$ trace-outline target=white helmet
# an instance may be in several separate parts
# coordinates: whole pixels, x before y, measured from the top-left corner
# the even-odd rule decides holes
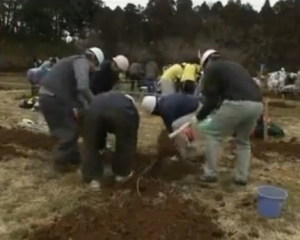
[[[94,54],[100,65],[104,60],[104,55],[101,49],[96,47],[92,47],[92,48],[87,49]]]
[[[114,63],[115,62],[119,69],[120,69],[125,72],[126,71],[128,70],[129,66],[129,61],[126,57],[122,55],[119,55],[113,58]]]
[[[201,65],[203,66],[204,64],[211,55],[217,53],[217,51],[213,49],[208,49],[210,50],[206,50],[203,54],[201,58]]]
[[[151,114],[154,110],[156,106],[157,102],[157,98],[154,96],[145,96],[142,101],[141,106],[145,111]]]

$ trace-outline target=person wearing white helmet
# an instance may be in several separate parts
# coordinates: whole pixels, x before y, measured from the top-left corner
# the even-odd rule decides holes
[[[119,79],[119,75],[121,72],[125,72],[128,70],[129,66],[129,61],[126,57],[122,55],[118,55],[111,60],[107,60],[102,63],[101,66],[101,70],[94,73],[91,78],[90,81],[90,86],[91,90],[95,95],[101,93],[106,92],[112,90],[114,86],[117,82]]]
[[[131,162],[134,156],[134,152],[136,151],[140,117],[133,98],[129,95],[116,91],[108,91],[108,92],[97,95],[92,102],[88,110],[85,112],[83,120],[83,131],[82,135],[84,148],[83,157],[81,168],[82,176],[85,183],[88,183],[93,190],[99,190],[101,187],[101,182],[103,177],[104,159],[101,153],[105,149],[107,132],[115,135],[115,150],[112,161],[112,170],[115,175],[115,182],[126,182],[133,174]]]
[[[193,118],[193,122],[197,125],[198,129],[206,135],[206,162],[204,168],[204,174],[201,179],[207,182],[215,182],[217,179],[217,167],[219,148],[223,137],[227,136],[231,136],[235,133],[235,141],[237,148],[237,158],[235,171],[234,182],[239,185],[247,185],[248,173],[250,163],[251,155],[250,135],[263,111],[262,95],[259,88],[245,68],[234,62],[224,60],[216,50],[210,49],[203,53],[201,57],[201,63],[204,69],[203,85],[202,92],[204,96],[204,100],[203,105],[197,115]]]
[[[145,96],[142,101],[141,106],[143,110],[150,114],[160,116],[163,121],[167,131],[170,133],[179,128],[185,123],[191,121],[192,118],[197,110],[201,105],[197,97],[190,95],[182,93],[175,93],[171,94],[165,95],[161,97],[153,96]]]
[[[85,111],[94,97],[89,87],[89,73],[99,68],[104,59],[104,56],[102,50],[96,47],[88,48],[82,55],[77,55],[64,58],[54,65],[51,70],[40,80],[39,99],[39,104],[40,110],[43,115],[51,133],[53,135],[58,139],[58,146],[56,149],[54,163],[54,169],[60,172],[64,172],[72,170],[80,164],[80,158],[77,141],[79,135],[76,117],[73,109],[78,109],[79,112]]]

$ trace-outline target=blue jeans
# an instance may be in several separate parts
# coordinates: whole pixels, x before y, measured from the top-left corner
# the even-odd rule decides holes
[[[154,93],[156,88],[155,85],[155,79],[151,78],[146,78],[145,81],[147,88],[147,92],[150,93]]]

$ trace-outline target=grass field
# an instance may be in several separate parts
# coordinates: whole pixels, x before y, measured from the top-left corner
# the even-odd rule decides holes
[[[282,104],[283,100],[271,99],[270,110],[270,118],[284,128],[287,137],[280,140],[269,139],[268,142],[254,141],[250,183],[246,188],[238,188],[231,184],[231,180],[234,163],[234,154],[230,142],[226,142],[220,161],[219,183],[215,185],[201,184],[197,179],[203,165],[203,156],[191,162],[179,163],[164,160],[160,166],[154,166],[155,172],[144,173],[144,169],[157,159],[157,140],[162,129],[162,124],[160,119],[143,115],[139,135],[139,146],[133,165],[138,175],[129,183],[121,186],[108,183],[100,193],[91,192],[82,184],[79,172],[61,176],[54,174],[51,170],[50,150],[54,144],[52,140],[43,135],[31,134],[25,131],[15,130],[19,121],[26,117],[35,120],[41,119],[38,113],[18,108],[18,103],[26,91],[1,90],[0,115],[0,125],[10,129],[0,129],[0,240],[19,240],[23,239],[42,240],[58,239],[63,240],[117,240],[121,239],[128,240],[138,239],[153,240],[163,239],[210,240],[218,239],[243,240],[249,239],[268,240],[299,240],[300,232],[300,204],[298,200],[300,196],[300,144],[297,139],[300,134],[300,124],[299,120],[300,108],[298,102],[286,101]],[[256,190],[258,185],[269,184],[285,188],[289,194],[282,217],[275,220],[264,219],[258,216],[256,209]],[[18,83],[25,81],[19,76],[1,76],[0,82],[14,82]]]

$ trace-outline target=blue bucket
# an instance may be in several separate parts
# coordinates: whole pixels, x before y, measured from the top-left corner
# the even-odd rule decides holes
[[[260,216],[267,218],[276,218],[280,217],[283,208],[283,204],[288,196],[288,192],[281,188],[265,185],[267,186],[262,186],[258,187],[258,193],[257,210]]]

